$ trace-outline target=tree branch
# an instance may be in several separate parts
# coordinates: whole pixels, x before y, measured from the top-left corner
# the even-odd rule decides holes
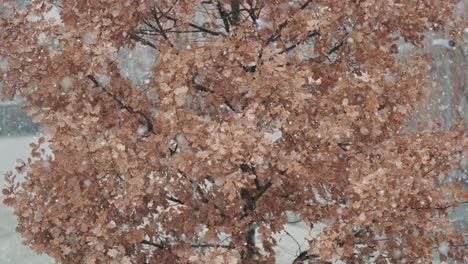
[[[300,43],[301,42],[294,44],[293,44],[290,46],[285,48],[277,54],[282,54],[290,51],[296,48]],[[308,33],[308,38],[314,37],[319,35],[321,34],[317,31],[313,31]]]
[[[156,247],[162,250],[166,249],[166,247],[160,244],[155,243],[147,240],[143,240],[139,243],[146,245],[148,245]]]
[[[216,244],[191,244],[191,247],[194,248],[227,248],[231,249],[235,248],[233,246]],[[156,247],[162,250],[167,249],[169,248],[161,244],[155,243],[147,240],[143,240],[139,243],[146,245],[148,245]]]
[[[211,244],[192,244],[191,247],[194,248],[223,248],[234,249],[234,247],[232,246],[227,245]]]
[[[201,31],[215,36],[226,36],[223,32],[219,32],[208,29],[198,25],[191,22],[187,24],[188,25]],[[172,21],[176,22],[178,21],[177,19],[166,14],[163,14],[163,18],[164,17]]]
[[[318,255],[312,254],[308,254],[308,251],[302,251],[296,258],[295,260],[294,258],[293,264],[300,263],[310,259],[317,258],[318,258]]]
[[[255,14],[255,10],[258,9],[254,7],[252,1],[247,1],[247,4],[248,2],[250,8],[244,8],[245,12],[246,10],[247,12],[255,26],[257,25],[257,20],[258,16],[259,15]],[[259,12],[261,12],[261,8],[258,8]],[[245,6],[243,5],[242,5],[243,7]]]
[[[415,210],[448,210],[446,209],[452,208],[457,206],[459,205],[452,204],[450,205],[435,207],[428,206],[426,207],[408,207]],[[459,203],[461,204],[465,204],[468,203],[468,201],[463,201]]]
[[[147,40],[142,38],[139,36],[135,34],[130,33],[129,35],[130,39],[132,39],[136,41],[140,42],[145,45],[149,46],[154,49],[159,50],[156,46]]]
[[[298,247],[298,251],[300,252],[303,250],[301,249],[302,247],[298,240],[291,234],[285,229],[283,231],[285,232],[287,236],[288,236],[295,242]]]
[[[168,43],[172,47],[174,47],[168,35],[169,33],[173,33],[178,34],[183,33],[204,32],[215,36],[226,35],[222,32],[218,32],[190,22],[188,24],[189,26],[198,30],[199,31],[179,30],[174,30],[179,27],[178,23],[180,20],[171,16],[169,13],[173,10],[178,1],[178,0],[174,2],[174,4],[165,11],[160,10],[155,4],[150,10],[151,14],[148,19],[140,15],[142,22],[149,28],[145,29],[136,31],[137,34],[148,36],[162,36]],[[129,34],[130,38],[141,42],[144,44],[156,49],[155,45],[146,40],[142,37],[135,34]],[[169,21],[172,21],[173,25],[171,28],[166,29],[162,26],[164,21],[162,21],[163,18]],[[154,20],[155,25],[148,20]],[[209,3],[213,4],[212,2]]]
[[[334,47],[330,49],[327,53],[326,57],[329,62],[331,62],[330,57],[329,59],[329,55],[331,55],[331,54],[336,52],[342,47],[344,43],[343,41],[338,41],[340,42],[335,43]]]
[[[189,23],[190,26],[199,30],[206,33],[216,36],[225,36],[225,34],[221,32],[213,31],[209,29],[203,27],[195,24],[193,23]]]
[[[160,18],[158,16],[156,9],[156,4],[151,10],[152,16],[153,14],[153,19],[154,19],[159,29],[159,31],[161,35],[168,43],[172,48],[174,46],[166,34],[165,30],[162,26],[160,22]],[[158,7],[158,11],[161,13],[162,13],[159,9]]]
[[[191,81],[194,88],[199,91],[205,92],[214,93],[214,91],[202,85],[197,83],[195,80],[198,75],[196,74],[192,77]]]
[[[272,181],[270,180],[268,183],[263,186],[261,190],[254,198],[254,202],[257,202],[261,197],[272,185]]]
[[[128,112],[134,116],[139,116],[138,120],[142,125],[146,126],[147,130],[148,131],[154,134],[152,122],[150,118],[140,111],[136,111],[129,105],[125,103],[111,92],[107,89],[101,85],[99,83],[96,78],[92,75],[88,75],[87,77],[93,82],[96,88],[99,88],[115,101],[123,108],[128,111]]]
[[[214,94],[215,93],[214,90],[213,90],[198,83],[195,80],[198,75],[196,73],[192,78],[191,83],[192,81],[192,86],[197,90],[199,91],[206,92]],[[221,96],[224,100],[224,102],[223,102],[231,111],[236,112],[237,112],[233,106],[225,96]]]
[[[226,32],[228,32],[230,31],[229,18],[228,14],[226,13],[224,9],[221,5],[220,1],[218,0],[216,3],[216,8],[217,8],[220,15],[223,21],[223,22]]]
[[[170,201],[174,202],[181,205],[184,205],[184,202],[179,199],[176,198],[172,196],[168,196],[166,199]]]
[[[244,259],[248,259],[253,257],[255,253],[255,235],[256,233],[255,228],[255,224],[254,222],[250,222],[248,226],[247,234],[246,236],[247,254],[244,256],[243,257]]]
[[[248,214],[249,209],[251,211],[255,211],[256,207],[256,203],[272,185],[271,179],[268,183],[261,187],[260,191],[256,196],[252,196],[248,190],[244,188],[243,187],[240,191],[241,198],[245,200],[246,202],[241,215],[241,219],[245,218],[249,213]]]
[[[276,29],[274,34],[268,38],[266,45],[270,44],[272,42],[276,41],[281,35],[282,30],[288,25],[288,21],[287,19],[280,24],[279,25],[277,29]],[[313,0],[307,0],[299,9],[299,11],[301,11],[305,9],[311,2]]]
[[[202,203],[207,204],[209,203],[209,199],[206,196],[203,190],[197,182],[191,179],[189,179],[188,178],[183,171],[179,170],[179,172],[184,178],[188,179],[190,183],[193,185],[194,185],[195,189],[200,196],[201,198]],[[226,216],[225,212],[222,209],[222,208],[215,203],[213,203],[214,207],[220,212],[220,216],[223,218],[227,217]]]

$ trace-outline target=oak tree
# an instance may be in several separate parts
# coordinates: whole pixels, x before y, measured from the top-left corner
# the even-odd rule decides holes
[[[448,211],[468,198],[459,183],[449,180],[446,172],[457,167],[468,146],[468,142],[460,126],[441,132],[422,130],[411,132],[405,128],[406,121],[432,85],[425,77],[431,57],[419,51],[406,60],[397,59],[398,47],[394,41],[401,38],[421,48],[425,30],[439,31],[458,42],[464,33],[454,26],[465,22],[451,17],[456,1],[336,0],[212,0],[206,1],[172,0],[78,0],[44,1],[35,0],[23,7],[14,6],[13,1],[6,1],[1,20],[0,47],[3,99],[23,96],[27,101],[24,110],[44,127],[45,136],[32,145],[31,157],[5,176],[9,184],[3,191],[5,203],[14,208],[18,221],[17,229],[27,245],[64,263],[272,263],[275,259],[275,234],[282,231],[287,221],[286,212],[294,212],[310,227],[319,222],[327,225],[318,236],[309,238],[309,248],[298,253],[294,261],[364,263],[372,257],[377,263],[431,260],[433,248],[443,247],[445,258],[466,259],[463,232],[455,228],[447,216]],[[122,48],[131,49],[142,44],[158,58],[144,82],[137,85],[123,75],[116,56]],[[14,180],[16,174],[23,174],[26,180],[20,184]],[[51,151],[51,156],[44,149],[45,143]]]

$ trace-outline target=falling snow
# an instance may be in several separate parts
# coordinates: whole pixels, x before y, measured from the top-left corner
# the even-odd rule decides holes
[[[118,60],[119,66],[122,76],[132,81],[133,85],[138,86],[144,85],[151,76],[151,71],[157,60],[157,54],[153,48],[139,44],[137,44],[134,49],[131,50],[125,47],[120,49],[118,53]]]

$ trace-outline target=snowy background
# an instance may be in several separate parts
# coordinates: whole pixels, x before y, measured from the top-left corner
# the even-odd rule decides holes
[[[15,231],[16,225],[16,220],[12,209],[1,204],[0,207],[0,263],[5,264],[43,264],[54,263],[51,259],[43,255],[41,256],[37,255],[27,247],[22,245],[20,235]],[[30,150],[29,144],[38,140],[36,138],[30,135],[25,137],[0,137],[0,171],[3,175],[5,171],[14,169],[14,165],[17,158],[28,158]],[[4,180],[1,176],[0,183],[3,189],[4,184]],[[0,120],[5,118],[5,116],[0,116]]]

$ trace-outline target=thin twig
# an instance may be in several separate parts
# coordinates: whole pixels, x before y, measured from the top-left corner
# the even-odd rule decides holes
[[[296,251],[300,253],[302,251],[302,247],[301,245],[296,238],[289,233],[286,229],[282,230],[296,243],[298,247],[298,251]]]
[[[156,247],[162,250],[164,250],[166,247],[160,244],[155,243],[147,240],[143,240],[140,242],[141,244],[150,245]]]
[[[219,32],[208,29],[199,25],[195,24],[191,22],[187,24],[194,28],[198,29],[203,32],[216,36],[226,36],[223,32]],[[162,16],[172,21],[176,22],[179,21],[175,18],[166,14]]]
[[[160,20],[157,15],[156,9],[156,5],[151,9],[151,13],[153,14],[153,17],[159,29],[159,31],[163,37],[168,43],[171,46],[169,47],[173,47],[173,45],[172,43],[166,34],[165,30],[162,26],[160,22]],[[162,13],[159,9],[158,7],[158,11],[161,13]]]
[[[141,42],[141,43],[150,47],[154,49],[159,50],[156,46],[147,40],[144,39],[135,34],[130,33],[129,36],[131,39]]]

